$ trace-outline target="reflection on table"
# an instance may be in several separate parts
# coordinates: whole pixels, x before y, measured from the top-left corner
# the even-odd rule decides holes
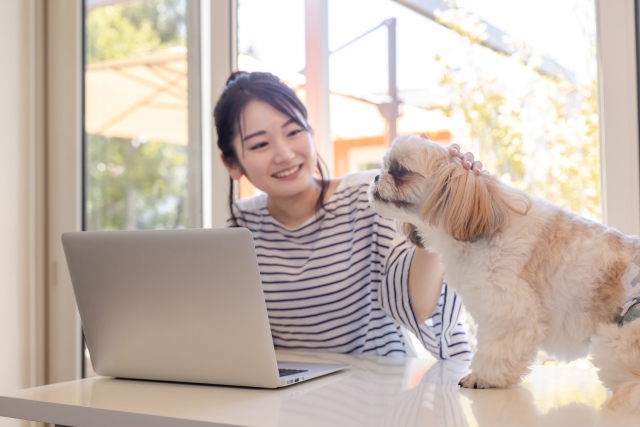
[[[573,425],[588,426],[640,426],[640,416],[615,412],[606,408],[607,391],[598,380],[596,370],[561,367],[536,366],[521,386],[503,390],[467,390],[459,388],[458,382],[468,371],[468,365],[454,362],[429,362],[418,359],[377,358],[362,356],[348,359],[354,368],[350,377],[332,383],[297,398],[295,403],[283,402],[278,426],[308,425],[338,425],[346,419],[351,425],[364,426],[538,426],[548,427]],[[344,363],[343,355],[297,356],[292,354],[290,360],[307,361],[320,360]],[[280,352],[282,360],[287,358],[288,353]]]
[[[205,423],[256,427],[331,426],[457,426],[464,427],[535,426],[548,427],[577,425],[584,426],[640,426],[640,416],[613,411],[606,408],[607,393],[597,378],[596,370],[567,367],[537,366],[520,386],[502,390],[461,390],[456,384],[468,371],[467,365],[454,362],[435,362],[423,359],[380,357],[314,353],[279,352],[279,360],[352,364],[352,369],[280,389],[274,390],[116,379],[101,377],[28,389],[0,396],[0,415],[70,425],[96,426],[103,425],[156,425],[162,419],[162,425],[188,427]]]

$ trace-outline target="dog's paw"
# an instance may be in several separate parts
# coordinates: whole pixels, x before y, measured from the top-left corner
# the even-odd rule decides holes
[[[495,388],[495,386],[482,379],[478,378],[477,374],[471,373],[466,376],[462,378],[458,384],[461,388],[478,389],[484,389]]]

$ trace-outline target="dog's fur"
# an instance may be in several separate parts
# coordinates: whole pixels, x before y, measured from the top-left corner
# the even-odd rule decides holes
[[[640,251],[640,237],[622,235],[617,231],[567,212],[542,199],[532,197],[500,182],[496,177],[486,174],[477,175],[466,169],[441,146],[416,136],[398,137],[383,159],[383,170],[369,188],[369,198],[373,209],[382,216],[402,221],[401,228],[426,249],[439,254],[446,273],[446,280],[461,296],[466,307],[478,324],[478,349],[471,362],[471,373],[461,380],[461,387],[472,388],[507,387],[518,383],[528,371],[539,347],[564,361],[586,356],[593,339],[593,359],[603,383],[615,393],[609,404],[631,408],[640,406],[640,319],[620,327],[613,322],[625,298],[624,275]]]

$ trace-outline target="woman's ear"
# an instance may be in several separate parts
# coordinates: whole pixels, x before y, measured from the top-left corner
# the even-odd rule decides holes
[[[221,151],[220,157],[223,164],[227,170],[230,176],[234,180],[239,180],[244,174],[241,168],[237,162],[233,161],[228,161]]]

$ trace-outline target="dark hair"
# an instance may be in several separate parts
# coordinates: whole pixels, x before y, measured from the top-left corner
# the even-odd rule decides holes
[[[239,163],[237,154],[234,148],[233,141],[238,131],[241,135],[240,116],[251,100],[259,100],[267,103],[290,118],[307,131],[311,131],[307,121],[307,110],[293,90],[272,74],[263,72],[233,72],[228,79],[222,94],[216,104],[214,111],[214,117],[218,140],[218,146],[226,162],[230,164]],[[316,212],[322,208],[328,184],[321,166],[321,160],[318,155],[317,168],[321,178],[321,192],[316,204]],[[237,219],[233,209],[234,201],[234,181],[230,176],[229,197],[229,209],[234,226],[238,226]]]

